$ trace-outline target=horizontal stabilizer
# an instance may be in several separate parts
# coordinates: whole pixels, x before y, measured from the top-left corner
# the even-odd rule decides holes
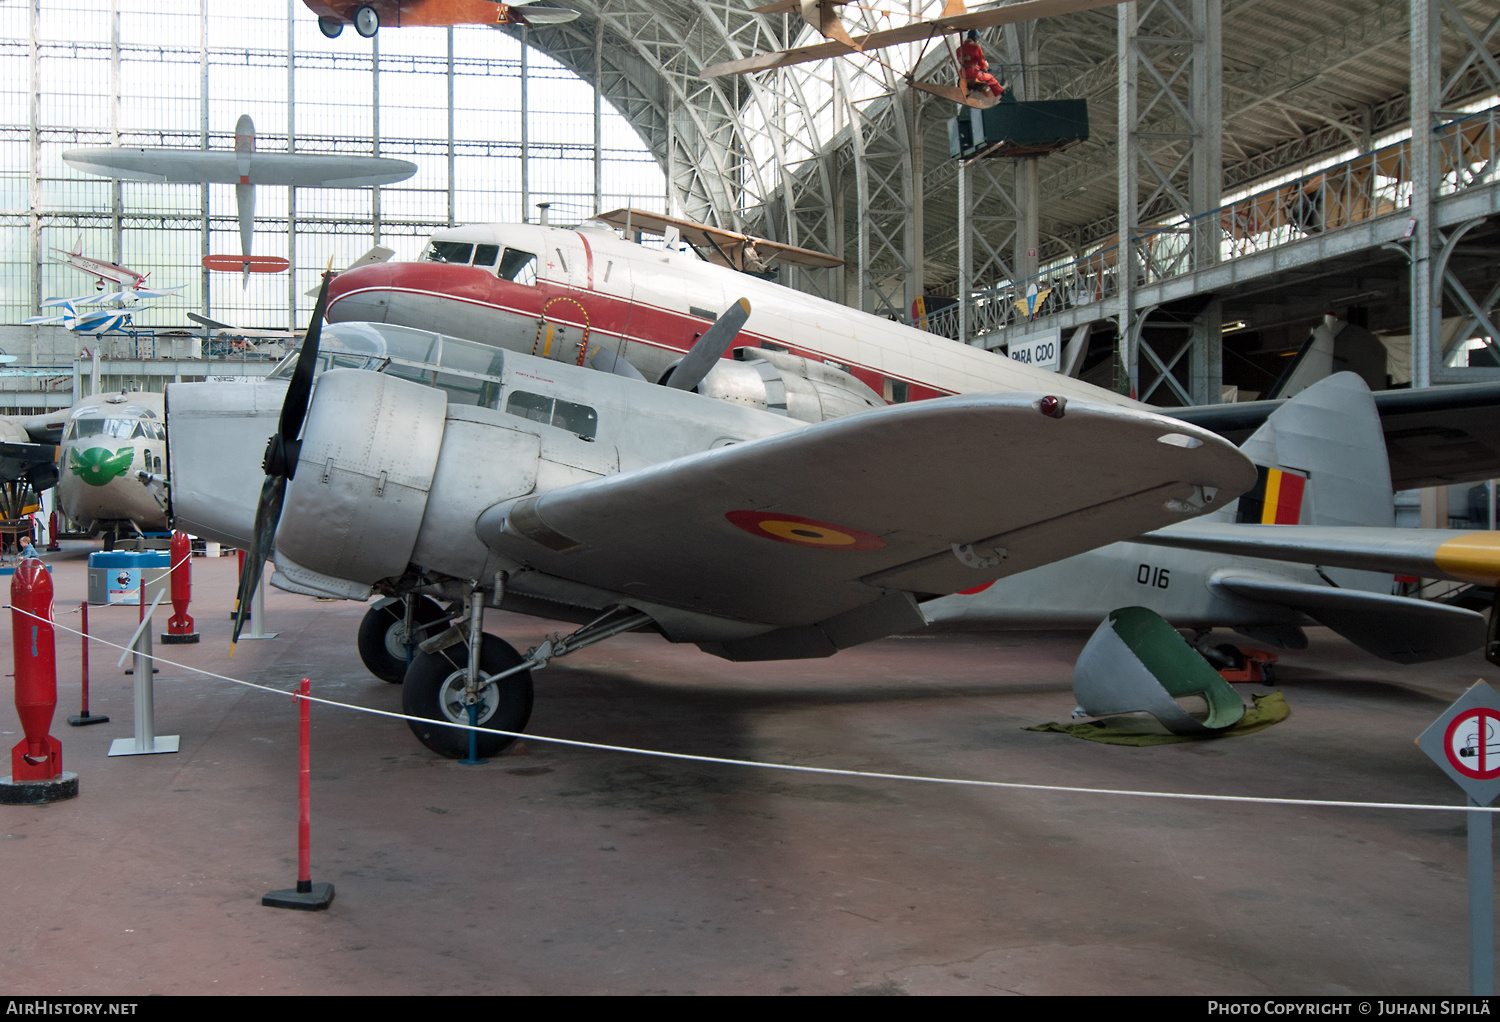
[[[1373,396],[1387,447],[1393,487],[1398,490],[1500,477],[1500,381],[1374,392]],[[1173,409],[1174,416],[1217,433],[1238,444],[1251,435],[1284,400],[1269,400]]]
[[[1139,537],[1136,541],[1153,545],[1319,565],[1492,585],[1500,583],[1500,532],[1366,527],[1251,525],[1204,521],[1183,523]]]
[[[1481,646],[1485,640],[1486,618],[1474,611],[1407,597],[1286,581],[1276,578],[1227,571],[1213,577],[1211,587],[1244,599],[1296,608],[1375,656],[1403,664],[1421,663],[1461,655]]]

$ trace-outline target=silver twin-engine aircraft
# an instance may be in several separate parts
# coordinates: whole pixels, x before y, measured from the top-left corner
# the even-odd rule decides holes
[[[367,323],[322,324],[326,287],[302,348],[262,384],[172,384],[167,397],[173,512],[178,528],[250,548],[240,602],[245,607],[266,558],[275,560],[277,585],[296,592],[361,600],[380,596],[361,629],[360,652],[376,674],[402,682],[406,712],[433,722],[412,728],[425,744],[444,755],[462,755],[468,738],[448,722],[519,732],[532,707],[531,671],[562,655],[625,631],[648,630],[737,661],[816,657],[924,624],[918,601],[969,588],[1211,511],[1255,484],[1255,467],[1232,444],[1204,429],[1104,398],[1089,386],[1040,372],[1010,393],[955,396],[892,406],[843,369],[763,347],[735,346],[750,303],[730,300],[657,384],[640,377],[403,326]],[[579,622],[581,629],[522,654],[481,630],[486,606]],[[971,349],[942,341],[960,372]],[[489,734],[477,751],[496,752],[513,739]],[[404,672],[406,635],[421,643]]]

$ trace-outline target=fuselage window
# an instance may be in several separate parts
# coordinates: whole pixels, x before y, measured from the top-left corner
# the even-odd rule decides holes
[[[529,286],[534,285],[536,281],[536,259],[535,254],[506,247],[497,272],[499,277]]]
[[[597,412],[591,407],[564,401],[560,399],[555,402],[552,418],[552,424],[569,431],[585,439],[593,439],[597,432]]]
[[[597,412],[592,407],[520,391],[512,391],[507,400],[506,409],[508,413],[535,421],[546,423],[569,431],[586,440],[593,440],[597,433]]]
[[[469,243],[446,241],[432,241],[429,246],[424,256],[426,261],[445,263],[458,263],[465,264],[469,263],[475,247]]]
[[[480,266],[489,267],[494,265],[499,252],[499,246],[491,244],[480,244],[475,247],[473,266]]]

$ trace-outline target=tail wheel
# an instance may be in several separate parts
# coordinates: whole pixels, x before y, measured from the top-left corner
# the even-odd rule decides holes
[[[371,6],[361,6],[356,11],[353,19],[356,30],[362,37],[369,38],[375,36],[380,26],[379,14]]]
[[[343,22],[337,19],[319,16],[318,21],[319,30],[329,39],[337,38],[341,33],[344,26]]]
[[[465,700],[467,646],[459,643],[433,654],[417,653],[402,686],[403,711],[409,716],[426,719],[407,721],[413,733],[429,749],[447,758],[464,758],[469,752],[469,730],[441,726],[441,722],[469,725],[469,713]],[[480,727],[512,732],[521,732],[529,720],[533,702],[533,685],[530,671],[522,671],[479,688],[477,722]],[[480,666],[482,674],[493,674],[522,663],[523,657],[503,639],[486,634],[482,641]],[[475,750],[480,757],[495,756],[517,740],[513,735],[489,734],[480,730]]]
[[[367,612],[360,625],[357,643],[361,660],[370,672],[384,681],[396,684],[402,683],[408,667],[406,645],[404,605],[398,601],[385,606],[374,608]],[[426,596],[416,599],[414,614],[418,642],[430,635],[432,630],[426,627],[445,620],[446,615],[441,605]]]

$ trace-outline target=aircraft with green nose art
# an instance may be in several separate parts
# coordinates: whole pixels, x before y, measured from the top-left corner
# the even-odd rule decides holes
[[[166,529],[166,516],[160,496],[164,493],[166,443],[164,397],[160,393],[136,392],[104,394],[84,399],[71,410],[58,432],[62,463],[57,486],[58,506],[82,531],[110,539]]]

